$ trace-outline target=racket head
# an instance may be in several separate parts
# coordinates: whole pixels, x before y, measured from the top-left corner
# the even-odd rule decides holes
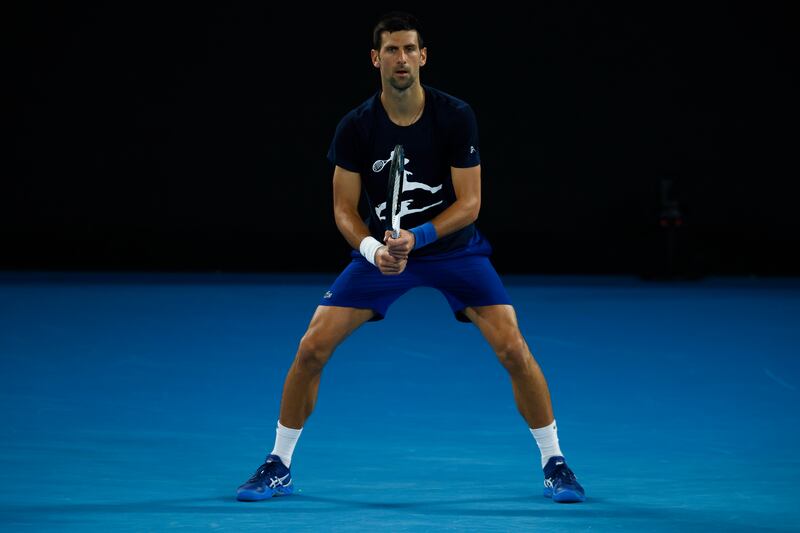
[[[391,231],[394,238],[399,237],[400,223],[400,212],[401,204],[400,197],[402,192],[402,188],[404,173],[404,150],[402,144],[397,144],[393,150],[390,163],[389,176],[387,187],[387,207],[386,226],[387,230]]]

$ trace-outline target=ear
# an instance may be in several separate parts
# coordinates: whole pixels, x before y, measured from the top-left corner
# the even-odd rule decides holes
[[[380,59],[378,51],[373,49],[372,51],[371,49],[371,60],[374,67],[379,68],[380,66]]]
[[[424,47],[420,50],[420,66],[424,66],[426,64],[427,58],[427,49],[428,48]]]

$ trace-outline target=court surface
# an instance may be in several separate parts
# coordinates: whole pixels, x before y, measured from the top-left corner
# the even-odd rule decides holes
[[[335,275],[58,274],[6,272],[0,282],[0,531],[195,531],[800,531],[800,279],[728,279],[653,283],[625,277],[504,277],[518,313],[522,330],[549,380],[562,449],[588,494],[587,503],[561,506],[541,496],[542,476],[536,444],[515,408],[508,377],[474,326],[454,321],[444,298],[432,289],[415,289],[395,303],[384,322],[367,324],[342,344],[323,374],[318,405],[296,448],[292,468],[298,495],[256,503],[235,502],[235,488],[252,474],[272,447],[283,379],[314,308]]]

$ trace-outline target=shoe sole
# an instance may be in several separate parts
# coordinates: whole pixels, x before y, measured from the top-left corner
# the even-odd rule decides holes
[[[237,492],[237,501],[259,501],[272,498],[272,497],[292,495],[293,491],[293,486],[279,488],[278,490],[271,490],[267,492],[260,492],[249,490],[244,490]]]
[[[546,497],[551,498],[554,502],[561,503],[576,503],[585,501],[585,496],[577,492],[570,490],[563,490],[558,493],[554,495],[552,492],[552,489],[545,489],[543,495]]]

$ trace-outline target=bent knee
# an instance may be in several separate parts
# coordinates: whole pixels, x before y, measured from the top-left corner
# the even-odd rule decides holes
[[[295,363],[299,369],[309,372],[317,372],[321,371],[327,362],[331,355],[333,350],[331,344],[324,341],[313,336],[305,335],[301,341],[298,350]]]
[[[521,335],[518,334],[514,335],[510,335],[495,347],[496,354],[502,365],[510,372],[516,372],[525,370],[530,364],[534,362],[525,342]]]

